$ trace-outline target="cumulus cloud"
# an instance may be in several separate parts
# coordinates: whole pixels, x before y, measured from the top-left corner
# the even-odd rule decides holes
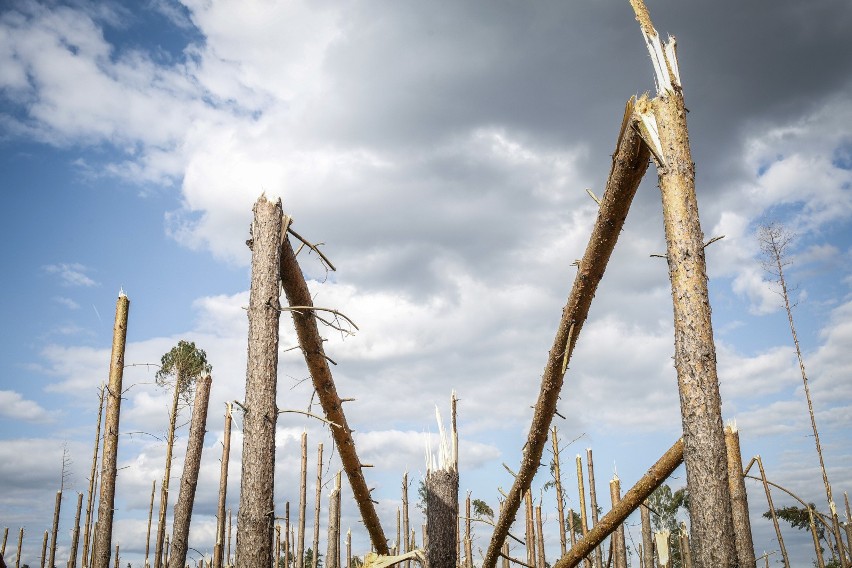
[[[42,267],[46,273],[58,275],[63,285],[68,286],[93,287],[99,284],[85,273],[91,269],[79,263],[61,263],[46,265]]]
[[[20,393],[10,390],[0,390],[0,418],[30,422],[46,422],[52,420],[49,412],[35,401],[25,399]]]

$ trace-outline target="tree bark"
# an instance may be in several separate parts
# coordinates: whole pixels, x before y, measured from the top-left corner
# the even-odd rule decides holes
[[[405,535],[405,540],[404,553],[411,551],[409,534],[410,530],[409,522],[408,483],[408,476],[407,471],[403,473],[402,486],[402,519],[403,531]],[[411,564],[410,560],[405,561],[405,568],[410,568]],[[348,564],[346,568],[351,568]]]
[[[466,496],[465,507],[465,522],[464,545],[464,553],[465,557],[464,566],[467,568],[473,568],[472,546],[471,533],[471,495],[469,491]]]
[[[533,415],[532,422],[519,469],[496,523],[494,532],[482,564],[482,568],[494,568],[504,541],[514,520],[524,492],[529,489],[540,463],[548,432],[557,404],[570,357],[588,313],[593,298],[622,228],[633,197],[648,166],[649,151],[635,132],[634,98],[627,103],[618,139],[611,169],[596,221],[561,319],[541,381],[540,391]]]
[[[82,568],[89,568],[89,557],[91,534],[92,513],[94,502],[95,486],[97,478],[97,469],[98,457],[100,446],[100,437],[101,425],[105,395],[105,387],[102,383],[99,392],[99,407],[91,468],[89,480],[86,515],[83,539]]]
[[[47,548],[49,535],[49,531],[45,531],[43,539],[41,555],[41,568],[45,568],[47,561]]]
[[[699,568],[734,568],[737,563],[730,493],[727,481],[727,463],[707,280],[703,236],[700,224],[695,190],[694,165],[691,157],[683,93],[680,82],[673,38],[664,49],[642,0],[631,0],[648,46],[657,70],[658,96],[639,105],[648,144],[655,156],[662,199],[668,263],[672,292],[675,336],[675,360],[680,396],[686,469],[691,505],[692,557]],[[656,125],[657,138],[649,126],[652,122]]]
[[[588,533],[587,508],[586,507],[584,481],[581,456],[578,454],[576,457],[576,464],[578,489],[581,527],[583,538],[585,538]],[[592,567],[591,552],[585,559],[584,565],[588,568]]]
[[[307,459],[307,431],[303,431],[301,438],[300,496],[298,526],[297,551],[296,568],[305,568],[304,559],[305,549],[304,545],[305,541],[306,509]],[[318,550],[314,549],[312,563],[314,564],[309,568],[317,568],[316,562]]]
[[[48,565],[52,568],[55,564],[55,557],[57,544],[58,528],[62,496],[62,489],[56,493],[54,512],[51,535],[51,542],[49,552],[49,561]]]
[[[777,538],[780,548],[785,568],[791,568],[787,552],[780,529],[771,494],[763,466],[761,457],[758,455],[755,459],[757,461],[768,504]]]
[[[373,546],[379,554],[385,555],[389,553],[387,542],[368,487],[365,480],[351,430],[348,425],[324,351],[321,338],[312,309],[313,301],[289,240],[283,237],[281,244],[280,267],[281,280],[289,305],[303,309],[290,311],[300,345],[312,378],[313,384],[327,419],[337,425],[330,428],[344,469],[351,485],[354,497]]]
[[[339,568],[340,530],[340,513],[341,495],[340,478],[338,475],[336,485],[329,498],[328,538],[326,560],[326,568]],[[317,568],[315,563],[314,568]]]
[[[616,527],[613,537],[614,541],[613,550],[614,568],[627,568],[627,552],[624,528],[623,522]],[[610,492],[612,508],[615,508],[621,500],[620,484],[620,480],[616,475],[610,482]]]
[[[653,568],[655,566],[654,561],[654,550],[653,537],[651,525],[650,511],[644,501],[640,508],[641,521],[642,543],[643,545],[642,560],[645,567]]]
[[[79,542],[80,530],[80,520],[82,509],[83,494],[79,492],[78,497],[76,511],[74,527],[72,535],[72,540],[68,564],[68,568],[76,568],[77,554]]]
[[[625,495],[623,499],[607,513],[593,529],[554,564],[554,568],[573,568],[610,534],[658,487],[683,462],[684,444],[682,439],[676,442]]]
[[[92,562],[92,568],[108,568],[112,546],[111,542],[116,484],[119,424],[126,338],[129,307],[130,301],[122,291],[117,299],[109,377],[106,417],[104,427],[104,447],[103,451],[97,528],[95,538]]]
[[[144,568],[149,568],[150,538],[153,514],[153,509],[156,487],[156,480],[152,480],[152,489],[149,508],[149,512],[146,536],[145,553]]]
[[[185,563],[188,549],[188,542],[193,506],[197,487],[204,442],[212,378],[207,375],[199,378],[196,383],[196,390],[189,434],[178,498],[174,511],[173,530],[171,542],[172,548],[169,564],[170,568],[183,568]]]
[[[541,505],[535,507],[536,536],[537,552],[537,560],[536,565],[539,568],[546,568],[546,558],[544,545],[543,525],[541,511]]]
[[[223,568],[225,536],[225,510],[227,499],[228,470],[229,462],[232,415],[232,403],[226,403],[225,423],[223,433],[223,447],[220,472],[220,481],[217,508],[217,522],[216,539],[212,563],[214,568]]]
[[[20,568],[21,561],[22,547],[23,536],[24,532],[24,528],[22,526],[19,531],[19,535],[17,552],[16,557],[16,565],[15,563],[16,568]]]
[[[317,469],[315,499],[315,507],[313,539],[313,550],[317,551],[319,547],[320,519],[321,504],[322,472],[323,450],[323,444],[319,442],[318,446]]]
[[[598,517],[596,493],[596,486],[594,474],[594,469],[592,452],[592,448],[587,448],[587,465],[589,485],[590,506],[592,521],[592,526],[597,525],[598,521]],[[594,555],[594,563],[597,568],[602,568],[602,551],[600,547],[596,547]]]
[[[252,263],[250,296],[248,313],[249,323],[246,389],[243,426],[243,453],[240,500],[238,515],[235,566],[239,568],[254,568],[271,565],[274,518],[275,428],[278,414],[276,404],[280,306],[280,244],[284,236],[281,201],[270,202],[262,195],[255,204],[252,228]]]
[[[756,561],[752,536],[746,487],[744,481],[742,460],[738,432],[734,424],[729,424],[725,429],[725,436],[727,455],[728,479],[732,504],[732,510],[735,534],[734,532],[739,567],[743,568],[756,566]]]
[[[426,477],[426,487],[427,525],[428,545],[426,550],[427,564],[428,568],[456,568],[457,549],[456,532],[458,509],[458,472],[453,468],[428,471]]]
[[[566,529],[565,524],[564,507],[559,454],[560,454],[557,429],[554,425],[551,430],[551,439],[553,448],[554,462],[554,474],[557,502],[560,543],[560,555],[567,554],[567,544],[565,531]]]
[[[535,567],[536,563],[536,548],[535,527],[533,517],[534,517],[531,491],[527,490],[524,497],[525,501],[525,521],[526,561],[529,566]]]

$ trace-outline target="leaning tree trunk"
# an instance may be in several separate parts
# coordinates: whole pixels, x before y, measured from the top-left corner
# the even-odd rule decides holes
[[[109,568],[112,545],[111,541],[116,484],[119,423],[128,315],[130,302],[122,290],[117,301],[109,377],[107,407],[104,428],[104,443],[98,513],[92,557],[92,568]]]
[[[158,528],[155,546],[155,553],[154,568],[160,568],[166,563],[164,556],[164,546],[166,535],[166,518],[169,495],[169,489],[171,474],[171,467],[179,399],[180,393],[180,388],[182,378],[178,370],[175,382],[175,387],[172,404],[170,412],[170,420],[167,438],[166,456],[164,476],[161,486],[160,503],[158,519]]]
[[[567,554],[563,556],[555,563],[553,568],[573,568],[621,524],[657,488],[683,461],[684,444],[682,439],[676,442],[624,496],[600,521],[592,530],[572,547]]]
[[[277,419],[276,398],[280,308],[280,243],[284,237],[281,201],[269,202],[263,194],[254,205],[254,218],[251,229],[252,269],[248,315],[249,323],[245,409],[243,425],[243,455],[240,499],[237,527],[236,557],[235,564],[237,568],[254,568],[270,566],[272,559],[272,546],[274,515],[275,430]]]
[[[687,482],[690,494],[690,506],[692,558],[698,568],[729,568],[737,565],[730,494],[727,479],[727,462],[707,280],[703,235],[700,224],[695,190],[694,167],[691,156],[683,95],[673,39],[663,48],[642,0],[631,0],[657,71],[658,96],[640,109],[644,127],[644,135],[657,164],[667,247],[667,258],[672,291],[675,338],[675,360],[680,396]]]
[[[551,430],[551,438],[554,458],[553,465],[553,472],[555,483],[556,494],[558,514],[558,521],[560,541],[560,555],[564,555],[567,551],[567,546],[563,496],[563,492],[561,480],[560,461],[559,453],[560,454],[557,428],[554,425]]]
[[[208,375],[199,378],[196,383],[196,391],[186,452],[178,497],[174,511],[172,541],[172,548],[169,564],[169,568],[183,568],[187,556],[189,532],[193,507],[198,480],[206,430],[206,423],[212,378]]]
[[[90,543],[91,539],[92,513],[95,487],[97,476],[97,469],[98,457],[100,446],[100,437],[101,425],[105,395],[105,387],[102,382],[99,392],[99,407],[91,468],[87,498],[87,505],[85,522],[83,539],[82,568],[88,568],[90,564],[89,559]]]
[[[146,535],[144,568],[149,568],[150,541],[150,537],[153,514],[153,509],[156,487],[156,480],[152,480],[152,488],[149,506],[149,511]]]
[[[732,504],[732,511],[735,530],[735,540],[739,567],[751,567],[756,565],[749,513],[747,493],[744,481],[742,460],[738,432],[735,424],[731,423],[725,428],[725,438],[727,450],[728,478]]]
[[[630,99],[626,107],[610,172],[595,224],[566,305],[552,346],[541,382],[540,390],[520,467],[496,523],[492,538],[482,564],[482,568],[494,568],[500,551],[515,517],[524,493],[530,486],[540,463],[548,432],[557,404],[570,357],[589,310],[593,298],[622,228],[634,195],[648,166],[650,153],[635,132],[634,99]]]
[[[214,548],[213,568],[223,568],[223,563],[225,535],[225,509],[227,497],[228,467],[229,461],[232,415],[232,404],[227,402],[226,407],[225,422],[223,436],[223,448],[221,462],[219,492],[217,508],[217,525],[216,540]]]
[[[79,542],[80,530],[80,520],[82,508],[83,493],[79,493],[77,503],[74,528],[72,535],[72,540],[68,564],[68,568],[76,568],[77,554]]]
[[[17,552],[16,557],[16,565],[15,563],[16,568],[20,568],[21,564],[22,545],[23,539],[24,529],[22,526],[19,531],[19,535]]]
[[[55,565],[55,557],[57,544],[58,528],[60,514],[62,495],[62,489],[56,492],[54,514],[51,535],[51,542],[49,552],[49,560],[48,565],[51,567]]]
[[[385,555],[389,554],[387,542],[368,487],[362,471],[363,467],[358,457],[353,437],[346,418],[324,351],[323,344],[314,315],[313,300],[286,234],[281,243],[280,267],[281,282],[291,309],[291,313],[299,342],[313,381],[314,386],[327,420],[336,425],[330,428],[343,468],[347,475],[364,524],[369,534],[372,545],[379,554]]]

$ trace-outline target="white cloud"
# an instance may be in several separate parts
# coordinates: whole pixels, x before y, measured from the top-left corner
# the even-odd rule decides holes
[[[60,263],[42,266],[43,270],[49,274],[58,274],[64,286],[75,286],[90,287],[97,286],[98,283],[85,274],[90,269],[80,263]]]
[[[54,297],[53,300],[59,304],[64,306],[70,310],[76,310],[80,308],[80,305],[72,299],[64,297]]]
[[[51,416],[49,412],[35,401],[25,399],[20,393],[10,390],[0,390],[0,418],[30,422],[50,422]]]

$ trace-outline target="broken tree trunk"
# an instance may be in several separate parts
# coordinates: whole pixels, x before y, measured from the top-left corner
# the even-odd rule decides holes
[[[97,476],[97,467],[100,442],[101,421],[102,419],[105,396],[105,387],[102,382],[99,392],[99,407],[92,461],[87,498],[87,505],[83,539],[83,548],[81,564],[83,568],[89,568],[89,557],[91,537],[92,519],[92,513],[94,502],[95,487]]]
[[[551,439],[553,448],[554,462],[553,472],[555,483],[558,514],[558,521],[560,541],[560,555],[564,555],[567,551],[566,531],[565,522],[562,482],[561,481],[560,462],[559,453],[560,455],[557,427],[553,426],[551,430]]]
[[[178,497],[174,510],[172,542],[172,550],[169,564],[170,568],[182,568],[185,564],[188,548],[188,540],[193,506],[197,487],[206,430],[206,424],[212,379],[209,374],[199,378],[196,383],[196,391],[187,446]]]
[[[737,563],[730,495],[727,479],[727,460],[707,280],[703,235],[700,224],[695,187],[695,169],[691,156],[685,108],[673,38],[663,47],[642,0],[630,0],[655,65],[658,97],[638,105],[643,126],[643,134],[657,165],[667,246],[667,259],[672,292],[675,341],[675,365],[679,385],[687,480],[690,496],[692,558],[698,568],[733,568]]]
[[[251,229],[252,268],[248,315],[249,321],[247,371],[243,426],[243,454],[240,499],[238,514],[235,564],[237,568],[257,568],[271,565],[274,518],[274,502],[275,430],[278,415],[276,404],[280,306],[280,244],[284,236],[283,216],[280,199],[270,203],[263,194],[254,205],[254,218]]]
[[[633,113],[635,99],[631,99],[626,106],[608,179],[595,224],[576,276],[555,337],[541,381],[540,390],[519,469],[496,523],[494,532],[482,564],[482,568],[494,568],[501,549],[518,510],[524,492],[529,489],[540,462],[571,354],[589,311],[590,305],[622,228],[635,192],[649,164],[650,153],[634,129],[637,120]]]
[[[649,470],[600,521],[588,534],[574,545],[568,553],[562,557],[555,563],[553,568],[573,568],[621,524],[667,478],[683,461],[684,444],[682,439],[676,442]]]
[[[312,549],[317,552],[319,548],[320,519],[321,503],[322,472],[323,450],[323,444],[319,442],[318,446],[317,469],[315,499],[314,523],[313,536],[313,544]],[[330,568],[328,563],[326,568]]]
[[[168,506],[172,459],[180,393],[181,377],[179,371],[175,383],[172,404],[169,417],[169,428],[167,436],[166,455],[163,480],[161,486],[157,533],[155,544],[155,551],[154,568],[161,568],[164,564],[164,545],[166,537],[166,518]]]
[[[749,514],[747,495],[743,473],[743,467],[738,432],[735,424],[729,423],[725,430],[725,438],[727,451],[728,479],[732,504],[732,510],[735,532],[735,541],[739,565],[743,567],[750,567],[756,564]]]
[[[109,377],[106,416],[104,427],[104,441],[98,513],[98,521],[96,527],[91,568],[108,568],[112,546],[111,542],[116,484],[119,423],[128,315],[130,302],[122,290],[117,300]]]
[[[614,541],[613,550],[613,562],[614,568],[628,568],[627,559],[627,551],[624,526],[621,522],[617,527],[613,536]],[[620,480],[616,474],[610,482],[610,488],[611,504],[614,509],[621,500]]]
[[[225,535],[225,509],[227,498],[228,468],[229,464],[230,444],[232,420],[232,405],[229,401],[226,405],[225,421],[223,435],[223,447],[220,468],[220,479],[217,509],[217,520],[216,541],[214,547],[213,563],[213,568],[223,568],[223,564]]]
[[[67,564],[68,568],[76,568],[80,531],[80,520],[82,509],[83,494],[79,492],[78,497],[76,511],[74,527],[72,535],[71,550],[70,548],[69,560]]]
[[[58,490],[56,494],[53,521],[51,535],[51,542],[49,552],[49,558],[48,565],[51,567],[55,565],[55,557],[57,544],[58,528],[62,496],[62,490]]]
[[[425,481],[426,503],[426,528],[425,535],[426,563],[429,568],[456,568],[457,562],[458,494],[459,477],[457,464],[454,460],[455,451],[450,449],[450,444],[436,407],[439,432],[439,452],[437,458],[427,451],[427,471]]]
[[[362,465],[358,457],[352,433],[347,422],[324,351],[313,309],[313,300],[286,233],[281,240],[280,270],[281,282],[291,309],[291,314],[301,348],[312,378],[314,386],[327,420],[335,424],[330,429],[364,524],[374,548],[381,555],[389,554],[388,545],[363,474]]]
[[[758,465],[770,512],[785,567],[791,567],[788,556],[781,532],[772,498],[771,493],[764,470],[761,457],[759,455],[755,457]]]
[[[150,536],[152,523],[153,507],[155,495],[156,485],[156,479],[152,483],[152,489],[149,507],[149,513],[147,527],[146,538],[145,553],[144,568],[148,568],[149,566],[150,540]]]
[[[587,464],[589,487],[590,508],[592,520],[591,526],[595,525],[599,522],[597,508],[596,487],[594,473],[593,457],[591,448],[587,448]],[[602,550],[599,546],[595,551],[594,558],[594,563],[596,568],[602,568]]]
[[[307,465],[307,432],[303,431],[301,438],[300,496],[297,538],[296,564],[296,568],[304,568],[305,557],[305,550],[304,545],[305,541],[306,511],[306,505]],[[319,551],[313,548],[313,553],[314,565],[310,568],[316,568],[316,559]]]
[[[643,565],[650,568],[654,568],[654,552],[653,537],[651,525],[650,511],[646,503],[642,503],[640,512],[641,518],[642,548],[641,558]]]
[[[340,517],[341,495],[341,478],[339,473],[336,478],[335,486],[329,498],[328,538],[327,543],[326,564],[326,568],[339,568],[340,552]]]

